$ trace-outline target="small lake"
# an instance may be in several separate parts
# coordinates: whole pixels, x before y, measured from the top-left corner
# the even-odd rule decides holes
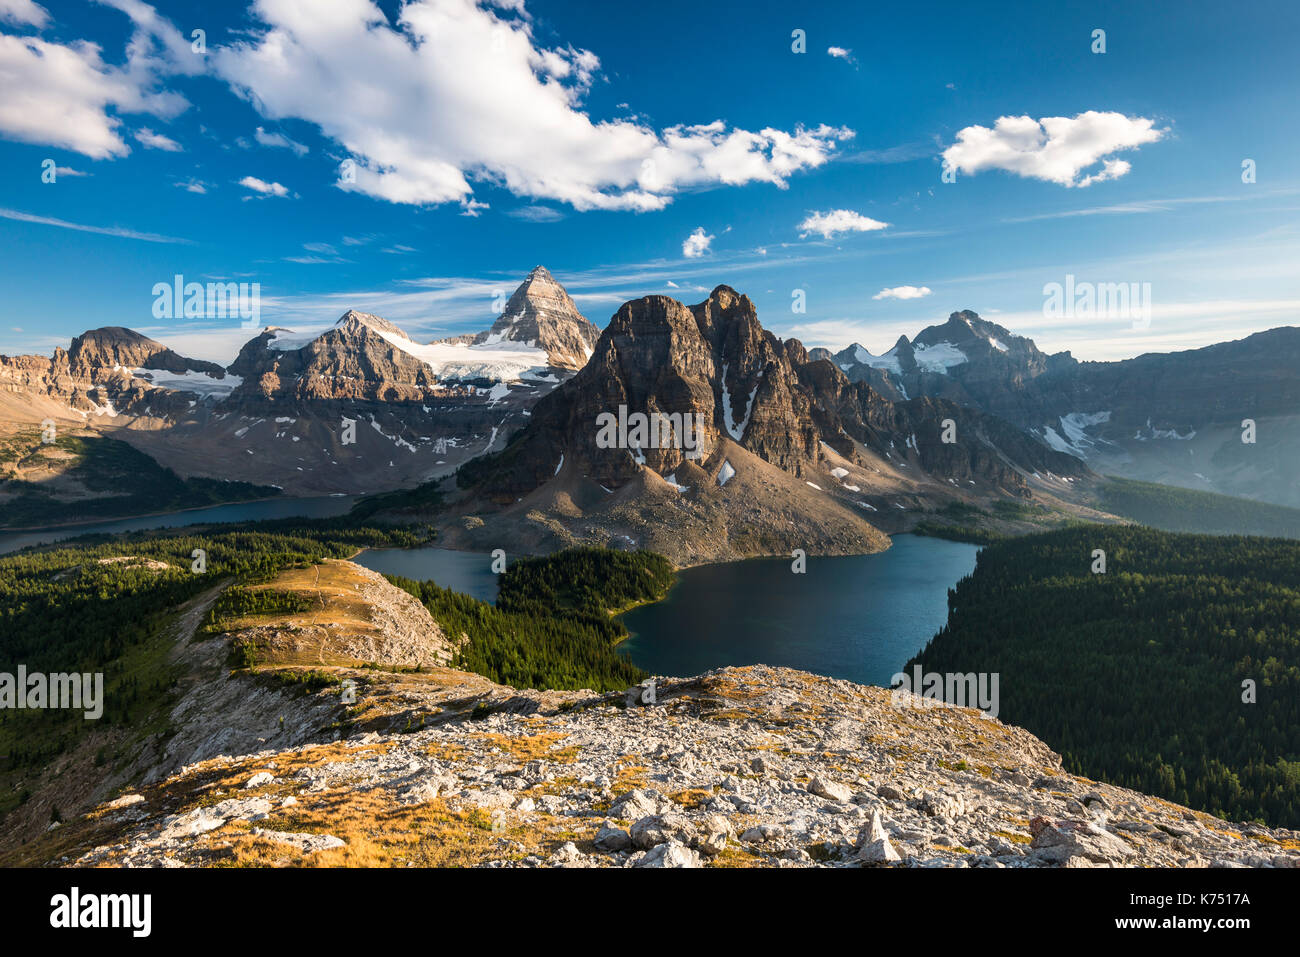
[[[346,514],[358,497],[346,495],[302,498],[278,498],[259,501],[227,504],[155,515],[54,527],[40,530],[0,532],[0,554],[12,552],[29,545],[49,543],[91,533],[111,533],[183,526],[195,524],[265,520],[295,517],[330,517]]]
[[[978,546],[913,535],[896,535],[886,552],[863,556],[808,558],[805,574],[792,573],[790,559],[758,559],[685,569],[664,601],[632,610],[621,618],[631,634],[618,651],[652,674],[686,676],[728,665],[764,664],[783,666],[881,686],[946,623],[948,589],[973,570]],[[31,544],[56,541],[93,532],[119,532],[207,523],[300,517],[328,517],[347,513],[356,499],[350,495],[230,504],[174,513],[25,532],[0,533],[0,555]],[[409,549],[363,550],[354,561],[374,571],[430,581],[489,603],[496,602],[499,579],[487,554],[428,547]]]
[[[808,558],[806,574],[793,574],[790,559],[758,559],[685,569],[665,600],[629,611],[621,619],[632,635],[619,649],[633,662],[654,675],[691,676],[717,667],[760,663],[793,668],[867,684],[889,686],[891,676],[947,622],[947,590],[974,569],[978,546],[913,535],[896,535],[890,550],[867,556]]]
[[[491,570],[492,559],[490,554],[461,551],[435,547],[405,549],[372,549],[363,551],[352,560],[358,564],[382,574],[399,575],[419,581],[431,580],[442,587],[466,594],[481,601],[494,603],[497,597],[499,576]]]

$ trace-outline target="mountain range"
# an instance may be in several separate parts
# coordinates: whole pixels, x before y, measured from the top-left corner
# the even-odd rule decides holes
[[[274,486],[291,495],[375,493],[456,477],[456,517],[444,530],[452,542],[475,547],[503,539],[537,549],[580,542],[651,547],[677,560],[700,561],[804,548],[839,554],[883,548],[883,537],[934,517],[1010,501],[1006,516],[1023,517],[1028,507],[1057,517],[1098,516],[1093,490],[1104,473],[1297,505],[1300,493],[1292,478],[1300,447],[1300,384],[1291,372],[1300,358],[1300,328],[1282,328],[1198,350],[1101,363],[1045,354],[1031,340],[964,310],[875,356],[858,344],[835,353],[779,338],[763,327],[749,298],[723,285],[694,307],[660,295],[629,301],[599,331],[546,269],[538,265],[519,285],[489,329],[421,344],[384,318],[351,310],[318,335],[269,326],[250,339],[228,366],[186,357],[128,328],[91,329],[51,356],[0,357],[0,414],[9,444],[0,501],[55,477],[61,465],[34,452],[40,423],[51,420],[64,432],[122,439],[179,474]],[[601,445],[598,420],[622,413],[699,421],[699,448]]]
[[[1177,353],[1147,354],[1118,362],[1080,362],[1066,352],[1046,356],[1029,340],[965,310],[877,356],[856,344],[834,354],[816,349],[813,354],[830,359],[854,381],[864,381],[888,397],[931,396],[969,405],[1009,421],[1054,448],[1081,459],[1097,472],[1295,506],[1300,504],[1300,485],[1293,480],[1300,460],[1300,381],[1294,371],[1300,364],[1300,328],[1285,327],[1254,334],[1243,339]],[[1246,419],[1254,423],[1253,434],[1247,431]]]

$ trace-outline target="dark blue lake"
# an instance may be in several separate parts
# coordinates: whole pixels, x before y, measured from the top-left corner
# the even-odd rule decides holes
[[[443,587],[469,595],[481,601],[494,603],[497,595],[499,576],[491,571],[492,557],[488,554],[433,547],[406,549],[379,549],[363,551],[352,560],[358,564],[384,574],[398,575],[420,581],[431,580]]]
[[[866,556],[808,558],[806,574],[793,574],[790,559],[760,559],[695,567],[682,571],[666,600],[629,611],[621,619],[633,636],[619,647],[630,660],[655,675],[688,676],[721,666],[759,663],[794,668],[868,684],[888,686],[891,677],[947,620],[947,591],[974,568],[978,546],[913,535],[897,535],[888,551]]]

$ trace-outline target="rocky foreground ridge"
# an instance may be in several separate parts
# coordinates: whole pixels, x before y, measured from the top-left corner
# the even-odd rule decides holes
[[[893,866],[901,867],[1300,866],[1296,833],[1235,825],[1149,797],[1063,773],[1057,756],[1033,736],[963,709],[908,710],[892,707],[888,690],[757,665],[662,684],[656,704],[624,706],[621,698],[579,698],[549,709],[531,695],[521,713],[505,708],[478,719],[463,715],[414,733],[369,732],[341,742],[214,758],[186,768],[158,786],[122,796],[91,813],[105,830],[103,843],[59,856],[59,864],[168,866],[224,863],[355,865],[457,864],[494,867]]]
[[[344,562],[329,562],[298,585],[321,590],[321,612],[335,617],[335,628],[293,618],[259,626],[280,632],[265,645],[282,651],[255,674],[210,669],[223,641],[191,638],[201,605],[182,618],[176,654],[193,660],[194,684],[173,711],[174,735],[153,769],[100,796],[107,799],[2,856],[5,863],[87,866],[214,866],[730,867],[1300,867],[1300,833],[1238,825],[1149,796],[1062,772],[1060,757],[1033,735],[967,709],[902,707],[889,690],[768,666],[722,669],[689,679],[659,679],[652,697],[640,687],[617,693],[518,691],[439,664],[403,669],[390,664],[411,657],[441,661],[450,640],[382,579]],[[346,704],[337,685],[308,691],[277,679],[287,660],[357,682],[356,701]],[[378,654],[390,667],[356,668],[358,655]],[[378,621],[401,636],[391,645],[375,635]],[[428,639],[424,655],[415,630],[422,622]],[[375,643],[358,653],[356,635]]]

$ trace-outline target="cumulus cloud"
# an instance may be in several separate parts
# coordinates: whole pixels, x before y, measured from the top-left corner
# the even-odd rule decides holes
[[[705,230],[701,225],[682,242],[682,253],[687,258],[698,258],[709,252],[711,243],[715,236],[710,234],[706,234]]]
[[[125,65],[106,64],[99,45],[81,40],[63,44],[31,36],[0,35],[0,75],[4,81],[4,96],[0,98],[0,135],[13,140],[65,148],[96,159],[126,156],[131,150],[121,134],[119,114],[149,114],[165,120],[180,114],[189,104],[180,94],[158,89],[163,74],[194,72],[202,68],[177,30],[160,19],[152,8],[136,0],[103,0],[128,15],[135,26],[125,49]],[[16,0],[0,0],[0,19],[41,27],[48,21],[43,8]]]
[[[277,182],[268,182],[250,175],[244,177],[239,181],[239,185],[265,196],[284,197],[288,195],[288,188]]]
[[[476,3],[472,0],[413,0],[401,7],[394,23],[370,0],[334,0],[327,9],[283,0],[258,0],[251,11],[260,23],[253,36],[212,53],[216,70],[269,120],[297,118],[311,122],[347,150],[355,162],[355,176],[341,177],[339,187],[399,204],[469,203],[477,181],[502,186],[518,196],[568,204],[577,209],[660,210],[683,188],[763,182],[784,188],[793,173],[823,165],[853,131],[825,126],[751,130],[731,128],[721,121],[656,130],[634,117],[595,121],[583,108],[583,97],[600,71],[596,54],[569,46],[546,47],[539,43],[521,2]]]
[[[906,285],[883,289],[873,296],[873,300],[895,299],[900,300],[906,300],[922,298],[931,294],[932,290],[928,287],[922,286],[920,287]]]
[[[957,135],[957,142],[942,153],[945,167],[971,175],[985,170],[999,169],[1025,177],[1056,183],[1068,187],[1085,187],[1095,183],[1120,177],[1130,172],[1131,164],[1124,160],[1111,158],[1111,154],[1161,140],[1168,130],[1156,128],[1154,120],[1113,112],[1088,111],[1073,117],[1045,117],[1038,121],[1028,116],[1004,116],[997,119],[992,129],[977,125],[964,128]],[[1100,169],[1082,176],[1083,172],[1099,163]]]
[[[834,58],[842,59],[852,64],[856,65],[857,62],[850,49],[843,48],[838,46],[830,46],[827,50],[828,55]]]
[[[31,0],[0,0],[0,21],[4,21],[21,26],[31,26],[42,28],[48,23],[49,17],[48,11]]]
[[[800,231],[800,238],[806,238],[809,234],[817,233],[827,240],[842,233],[875,231],[886,228],[889,224],[865,216],[858,212],[846,209],[838,209],[825,212],[811,212],[797,227]]]

